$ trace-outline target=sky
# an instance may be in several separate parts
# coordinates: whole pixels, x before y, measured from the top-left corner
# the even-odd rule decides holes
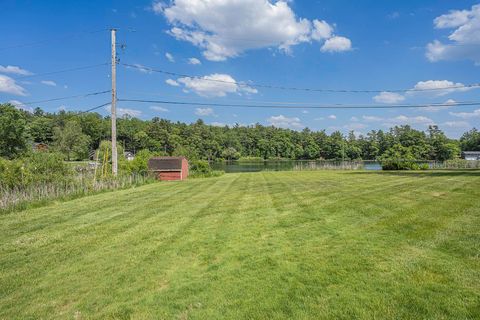
[[[352,130],[357,134],[404,124],[423,130],[435,123],[453,139],[474,127],[480,128],[480,105],[457,105],[462,102],[480,101],[480,88],[468,86],[480,83],[480,2],[456,0],[393,1],[295,0],[284,1],[266,0],[79,1],[1,0],[2,30],[0,34],[0,102],[9,102],[27,110],[37,106],[49,112],[86,110],[110,102],[110,93],[88,96],[81,95],[109,90],[111,86],[110,71],[110,28],[117,28],[117,82],[118,98],[187,103],[179,104],[152,102],[147,103],[118,101],[118,113],[145,119],[158,117],[189,123],[201,118],[209,125],[249,125],[258,123],[297,130],[305,129],[348,132]],[[347,105],[430,105],[440,103],[444,106],[375,109],[320,109],[311,107]],[[296,108],[250,108],[222,107],[217,104],[288,106]],[[76,98],[36,103],[32,102],[80,95]],[[109,115],[109,105],[96,110],[103,115]],[[318,89],[334,90],[327,93]]]

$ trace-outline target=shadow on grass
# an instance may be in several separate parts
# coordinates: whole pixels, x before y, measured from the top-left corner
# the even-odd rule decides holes
[[[403,176],[424,177],[428,176],[431,177],[466,176],[480,177],[480,170],[476,169],[458,169],[454,170],[436,170],[414,171],[355,171],[349,172],[346,174],[359,175],[382,175]]]

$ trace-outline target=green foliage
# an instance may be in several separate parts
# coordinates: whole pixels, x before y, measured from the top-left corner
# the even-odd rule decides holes
[[[460,139],[460,143],[462,151],[480,151],[480,131],[479,131],[475,128],[473,128],[473,129],[463,134],[461,138]]]
[[[261,157],[247,156],[245,157],[241,157],[237,160],[240,162],[261,162],[266,161]]]
[[[418,170],[420,169],[419,165],[415,162],[415,158],[413,154],[412,147],[405,147],[400,144],[395,144],[392,148],[388,149],[380,158],[382,166],[382,170]]]
[[[317,159],[338,160],[375,160],[396,144],[409,148],[415,160],[437,160],[442,161],[459,157],[459,146],[464,150],[480,150],[480,135],[476,129],[469,131],[458,141],[450,139],[436,126],[431,126],[426,133],[407,126],[396,126],[388,131],[376,130],[358,136],[351,132],[346,136],[338,131],[328,134],[324,130],[315,132],[307,128],[301,131],[296,131],[257,124],[246,127],[240,125],[219,127],[207,125],[201,120],[191,124],[180,123],[158,118],[146,121],[126,116],[118,119],[117,128],[117,144],[134,153],[147,149],[156,154],[171,156],[185,156],[189,161],[202,160],[214,161],[223,160],[237,160],[290,159],[313,160]],[[7,121],[15,130],[4,130],[8,125],[0,125],[0,151],[4,157],[14,158],[24,153],[30,141],[44,143],[63,153],[66,159],[77,160],[87,159],[88,151],[97,149],[101,142],[110,138],[110,118],[94,113],[80,114],[72,112],[47,113],[38,108],[31,114],[4,105],[1,110],[9,110],[0,121]]]
[[[53,140],[55,149],[64,154],[66,160],[82,160],[88,157],[89,136],[83,133],[80,124],[76,121],[70,120],[65,123],[64,127],[56,127],[54,130]]]
[[[153,157],[158,155],[148,150],[144,149],[137,152],[133,160],[129,161],[122,161],[121,164],[120,169],[124,172],[128,174],[139,174],[144,175],[148,174],[148,160]]]
[[[195,173],[202,174],[208,174],[212,172],[212,169],[208,161],[201,160],[197,160],[190,163],[190,171],[193,175]]]
[[[2,160],[0,157],[0,187],[9,189],[18,188],[24,188],[28,186],[49,183],[64,183],[72,179],[70,167],[63,161],[62,155],[56,153],[36,152],[22,158],[14,160]]]
[[[18,110],[11,104],[7,103],[8,104],[0,104],[0,157],[13,158],[18,157],[27,151],[27,124],[25,112]]]

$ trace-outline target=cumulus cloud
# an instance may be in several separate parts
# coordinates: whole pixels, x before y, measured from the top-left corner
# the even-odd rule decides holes
[[[199,116],[211,116],[215,114],[213,109],[211,108],[196,108],[195,110],[195,114]]]
[[[164,15],[172,27],[168,32],[177,39],[187,41],[202,49],[205,58],[212,61],[221,61],[238,56],[247,50],[274,47],[288,53],[292,47],[301,43],[334,39],[333,26],[322,20],[310,20],[298,17],[289,5],[289,1],[253,0],[173,0],[168,5],[158,1],[154,2],[152,8],[155,13]],[[327,45],[325,51],[339,52],[350,46],[350,39],[340,37]]]
[[[201,65],[201,61],[199,59],[195,58],[191,57],[193,58],[189,58],[188,61],[188,63],[192,65]]]
[[[166,108],[159,106],[150,106],[150,109],[155,111],[162,112],[167,112],[170,111]]]
[[[366,121],[370,121],[373,122],[377,121],[381,121],[384,120],[380,117],[374,116],[364,116],[366,115],[362,116],[362,119]]]
[[[423,93],[432,94],[438,96],[442,96],[456,92],[463,92],[474,89],[473,87],[467,87],[462,83],[459,82],[455,83],[451,81],[445,80],[428,80],[426,81],[420,81],[414,86],[413,90],[427,90],[425,91],[409,91],[408,94],[414,94]]]
[[[165,52],[165,57],[166,57],[168,61],[173,62],[171,63],[175,62],[175,60],[172,54],[171,54],[167,52],[166,54]]]
[[[480,64],[480,4],[472,6],[470,10],[452,10],[448,13],[435,18],[433,22],[436,29],[453,29],[447,38],[451,41],[446,43],[436,40],[433,41],[427,45],[426,53],[426,57],[432,62],[444,60],[451,60],[468,59],[473,60],[476,64]]]
[[[304,127],[304,125],[303,125],[298,117],[292,117],[290,118],[283,115],[280,115],[276,116],[272,116],[267,119],[267,122],[271,125],[280,128],[300,129]]]
[[[50,80],[42,80],[41,83],[48,86],[57,86],[57,85],[54,81]]]
[[[5,75],[0,75],[0,92],[21,96],[25,96],[27,93],[25,89],[19,85],[17,84],[15,80]]]
[[[384,91],[379,94],[373,97],[373,100],[379,103],[393,104],[398,103],[405,100],[404,96],[398,93]]]
[[[175,86],[180,86],[180,84],[176,81],[172,79],[168,79],[165,81],[168,85]]]
[[[13,66],[7,65],[9,66],[4,66],[0,65],[0,73],[6,73],[20,75],[26,76],[31,75],[33,75],[33,73],[27,70],[21,68],[17,66]]]
[[[475,118],[480,117],[480,109],[477,109],[472,112],[449,112],[449,114],[453,116],[458,117],[465,119]]]
[[[327,39],[321,48],[322,53],[323,52],[340,52],[349,51],[352,49],[351,46],[351,40],[347,38],[339,36],[336,36],[329,39]]]
[[[350,131],[354,131],[364,129],[368,127],[368,125],[362,123],[356,122],[352,123],[350,123],[343,126],[346,129]]]
[[[255,88],[249,87],[248,85],[236,82],[234,78],[227,74],[213,74],[198,78],[185,77],[177,79],[177,82],[183,84],[186,89],[190,90],[203,97],[223,97],[230,93],[243,94],[241,93],[250,94],[254,94],[258,92]]]
[[[326,118],[333,120],[336,120],[337,119],[336,115],[332,115],[334,114],[330,115]]]

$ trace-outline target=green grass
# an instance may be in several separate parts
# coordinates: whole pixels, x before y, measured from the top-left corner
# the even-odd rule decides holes
[[[314,171],[310,172],[274,172],[230,174],[214,178],[152,184],[133,189],[101,194],[20,212],[0,216],[0,319],[74,318],[193,319],[470,319],[480,319],[480,171],[387,173]]]

